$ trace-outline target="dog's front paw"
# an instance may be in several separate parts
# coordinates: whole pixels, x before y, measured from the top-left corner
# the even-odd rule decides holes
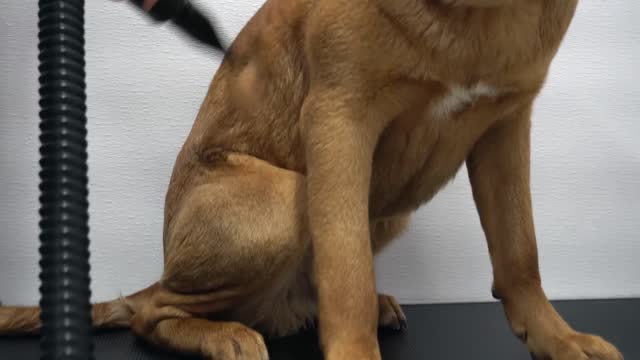
[[[376,346],[362,346],[362,344],[355,343],[352,345],[348,345],[332,347],[327,350],[325,360],[349,360],[353,359],[362,360],[381,360],[381,355],[376,342]]]
[[[378,340],[377,332],[369,332],[361,328],[356,330],[341,334],[341,336],[328,336],[320,342],[323,343],[323,350],[326,360],[381,360],[381,355]],[[329,334],[332,335],[337,334],[334,332]]]
[[[407,319],[401,307],[393,296],[379,294],[378,298],[379,306],[379,327],[390,328],[399,331],[405,331],[407,328]]]
[[[579,333],[573,333],[557,338],[555,342],[549,347],[550,351],[545,351],[546,354],[533,355],[536,360],[623,360],[622,354],[611,344],[600,337],[592,335]]]

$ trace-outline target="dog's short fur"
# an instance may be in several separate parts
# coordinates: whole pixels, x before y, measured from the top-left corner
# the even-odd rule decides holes
[[[556,360],[617,360],[623,357],[614,347],[599,337],[575,332],[552,308],[541,287],[529,189],[531,107],[544,81],[551,63],[574,14],[578,0],[268,0],[240,33],[215,76],[192,129],[177,158],[166,199],[164,238],[165,270],[160,282],[123,300],[95,305],[93,318],[97,326],[131,326],[135,333],[157,345],[219,359],[267,359],[262,335],[284,336],[318,320],[321,342],[327,360],[380,359],[375,329],[378,324],[402,328],[405,317],[392,296],[376,295],[372,257],[404,229],[412,212],[433,197],[466,163],[494,268],[494,295],[501,300],[512,329],[538,357]],[[12,332],[38,330],[37,308],[3,308],[0,312],[0,330]]]

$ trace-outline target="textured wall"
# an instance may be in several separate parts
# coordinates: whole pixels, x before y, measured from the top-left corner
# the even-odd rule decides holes
[[[543,276],[549,296],[560,298],[640,296],[640,123],[640,22],[640,2],[628,0],[603,1],[582,1],[573,25],[553,67],[550,78],[535,110],[533,173],[532,183]],[[129,6],[113,1],[87,1],[88,82],[92,273],[94,300],[102,300],[138,289],[157,279],[161,271],[161,232],[163,197],[175,155],[191,125],[219,59],[184,41],[168,28],[154,28]],[[38,295],[37,240],[37,146],[37,54],[36,1],[1,1],[0,6],[0,284],[0,298],[7,303],[36,303]],[[489,299],[491,273],[485,244],[470,194],[466,173],[462,171],[453,184],[416,215],[408,233],[377,260],[380,288],[408,302],[472,301]],[[231,39],[259,6],[259,1],[200,0],[222,20],[225,38]]]

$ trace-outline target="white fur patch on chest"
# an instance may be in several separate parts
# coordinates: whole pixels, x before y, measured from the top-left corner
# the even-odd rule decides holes
[[[491,98],[495,97],[499,94],[498,89],[487,84],[480,82],[472,86],[466,87],[455,84],[450,86],[448,92],[443,96],[435,100],[430,109],[431,114],[434,118],[441,119],[449,118],[450,116],[463,110],[474,102],[482,98]]]

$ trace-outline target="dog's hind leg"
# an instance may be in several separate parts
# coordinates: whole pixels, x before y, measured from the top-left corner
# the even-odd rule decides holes
[[[165,241],[165,265],[161,283],[167,288],[177,293],[205,293],[217,289],[241,293],[247,296],[266,289],[283,274],[298,270],[303,264],[310,249],[304,218],[305,198],[304,175],[274,166],[267,162],[248,155],[231,153],[226,155],[209,169],[204,169],[199,183],[185,191],[173,216],[166,226]]]
[[[305,235],[304,208],[304,176],[275,166],[249,155],[230,153],[219,158],[215,164],[198,170],[196,184],[180,190],[183,194],[177,203],[168,203],[174,209],[165,228],[165,264],[159,290],[136,309],[130,325],[134,332],[152,343],[182,352],[196,353],[215,359],[266,359],[267,355],[262,337],[256,330],[275,328],[278,333],[292,333],[305,324],[315,311],[300,312],[295,306],[313,294],[292,294],[299,298],[294,306],[285,300],[297,284],[309,261],[310,242]]]
[[[283,169],[251,156],[242,154],[227,154],[218,158],[217,163],[201,172],[198,184],[186,190],[167,225],[165,243],[165,269],[157,292],[136,310],[131,322],[134,332],[153,343],[179,351],[196,352],[219,359],[258,359],[266,353],[259,332],[265,336],[279,336],[293,333],[313,321],[317,315],[315,290],[311,280],[311,245],[306,224],[305,177],[301,174]],[[407,218],[397,217],[372,222],[372,246],[378,250],[406,226]],[[380,295],[381,325],[402,328],[405,315],[392,297]]]
[[[167,306],[161,307],[156,305],[147,304],[132,319],[132,330],[151,344],[173,351],[203,356],[207,359],[224,360],[232,360],[249,359],[264,360],[268,359],[268,353],[262,335],[242,324],[235,322],[226,322],[210,321],[206,319],[194,317],[174,306]]]

